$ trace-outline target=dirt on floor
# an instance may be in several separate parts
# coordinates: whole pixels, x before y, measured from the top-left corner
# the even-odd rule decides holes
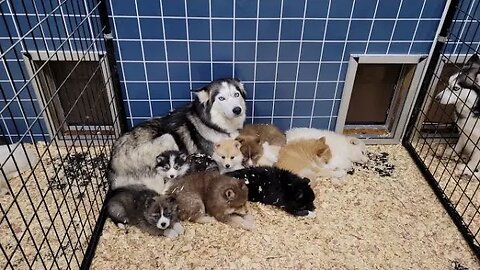
[[[117,228],[111,221],[107,220],[91,269],[376,269],[480,269],[479,262],[403,147],[398,146],[369,146],[371,160],[367,165],[355,168],[341,186],[328,180],[318,180],[313,183],[317,198],[315,202],[317,209],[315,218],[295,218],[273,207],[250,203],[251,212],[256,218],[256,228],[251,231],[236,229],[220,223],[200,225],[185,222],[186,234],[174,240],[147,235],[134,228],[124,231]]]

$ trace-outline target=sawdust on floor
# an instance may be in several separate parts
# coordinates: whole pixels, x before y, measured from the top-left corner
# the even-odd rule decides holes
[[[220,223],[202,225],[185,223],[186,234],[174,240],[149,236],[132,227],[126,232],[119,229],[109,220],[107,220],[91,269],[479,269],[479,263],[454,224],[402,146],[391,146],[368,146],[375,160],[363,167],[357,167],[347,178],[347,182],[339,187],[326,180],[317,180],[314,187],[317,197],[315,202],[317,207],[316,217],[312,219],[291,217],[277,208],[250,203],[251,212],[256,218],[256,227],[252,232],[232,228]]]
[[[99,215],[107,187],[104,173],[108,159],[109,150],[107,146],[100,147],[65,147],[52,144],[48,146],[42,142],[37,142],[37,148],[41,157],[41,161],[34,169],[34,174],[29,170],[22,173],[22,177],[17,176],[9,181],[13,192],[0,197],[1,210],[0,217],[0,246],[2,250],[0,257],[0,269],[27,269],[67,269],[81,263],[87,246]],[[25,144],[25,148],[34,148],[33,144]]]

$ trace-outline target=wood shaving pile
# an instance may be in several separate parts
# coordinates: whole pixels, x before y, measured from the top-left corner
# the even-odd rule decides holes
[[[256,218],[256,228],[251,231],[236,229],[220,223],[200,225],[185,222],[186,234],[174,240],[147,235],[132,227],[127,232],[119,229],[108,219],[93,262],[92,269],[436,269],[479,269],[480,265],[456,227],[403,147],[398,146],[368,146],[373,160],[363,167],[357,167],[341,186],[334,185],[328,180],[317,180],[312,184],[317,197],[315,202],[317,209],[315,218],[295,218],[278,209],[256,203],[250,203],[250,211]]]
[[[16,269],[44,269],[43,263],[48,270],[52,266],[56,269],[68,269],[68,265],[80,265],[101,209],[106,187],[104,172],[108,159],[109,149],[105,147],[97,148],[90,146],[88,152],[84,152],[81,147],[58,147],[38,142],[37,148],[42,156],[41,161],[35,169],[33,174],[29,171],[23,172],[21,177],[12,178],[9,182],[14,192],[0,197],[2,209],[0,213],[0,245],[5,253],[0,254],[0,268],[5,269],[9,267]],[[33,149],[34,145],[26,145],[24,147]],[[8,263],[6,257],[10,257],[13,252],[13,256]],[[22,256],[22,252],[26,254],[27,260]],[[19,148],[15,151],[23,151]]]

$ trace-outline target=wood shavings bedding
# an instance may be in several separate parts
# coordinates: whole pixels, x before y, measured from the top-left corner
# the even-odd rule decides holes
[[[40,154],[46,153],[42,158],[42,162],[35,168],[34,177],[29,170],[22,173],[25,186],[20,177],[13,178],[9,182],[13,190],[13,194],[8,194],[0,197],[2,209],[0,213],[0,245],[4,250],[0,256],[0,268],[12,267],[16,269],[44,269],[43,263],[48,269],[52,266],[56,269],[68,269],[67,264],[75,265],[80,264],[101,208],[106,189],[106,181],[103,176],[108,157],[109,149],[104,147],[99,148],[89,147],[89,152],[84,152],[81,147],[57,147],[53,145],[48,147],[40,141],[37,145]],[[16,243],[24,234],[20,247]],[[25,144],[25,148],[34,148],[34,145]],[[12,257],[9,264],[5,256]],[[26,254],[27,260],[23,257],[22,252]],[[82,148],[87,150],[87,145]]]
[[[249,203],[251,213],[256,217],[256,228],[252,231],[243,231],[220,223],[210,224],[199,224],[185,223],[186,234],[174,240],[152,237],[132,227],[127,233],[117,228],[111,221],[107,220],[91,269],[479,269],[479,263],[474,255],[403,147],[398,146],[369,146],[371,161],[362,167],[356,167],[344,185],[337,186],[326,180],[315,180],[313,186],[317,197],[315,202],[317,209],[315,219],[295,218],[278,209],[256,203]]]

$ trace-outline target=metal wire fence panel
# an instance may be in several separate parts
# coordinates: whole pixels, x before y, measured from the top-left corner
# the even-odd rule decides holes
[[[93,0],[78,1],[66,0],[54,0],[32,1],[0,1],[0,200],[0,269],[79,269],[90,254],[93,234],[98,232],[98,221],[107,190],[104,174],[109,158],[110,147],[124,127],[121,104],[117,91],[119,82],[117,76],[106,6],[104,2]]]
[[[479,119],[480,69],[479,49],[480,31],[480,0],[458,0],[452,2],[434,52],[416,105],[405,137],[404,144],[412,155],[458,227],[477,254],[480,255],[480,170],[480,123]]]

